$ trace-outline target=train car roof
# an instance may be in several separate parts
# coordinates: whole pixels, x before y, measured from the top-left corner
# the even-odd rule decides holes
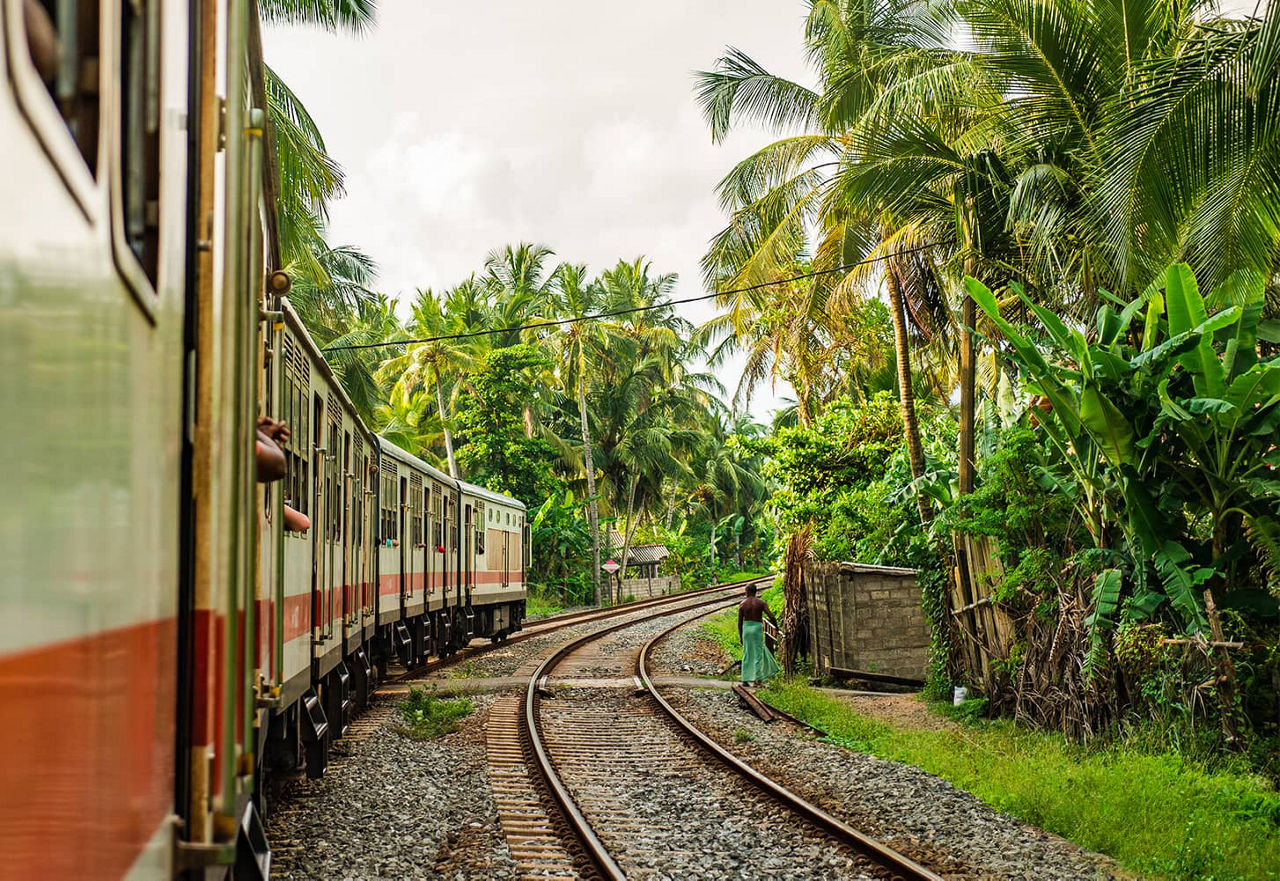
[[[380,449],[405,463],[423,471],[437,481],[455,488],[459,486],[459,481],[427,463],[423,460],[384,438],[375,435]]]
[[[489,490],[483,487],[462,480],[458,481],[463,492],[491,501],[517,508],[527,511],[527,506],[519,500],[512,497]]]
[[[527,511],[525,504],[509,496],[492,491],[480,486],[451,477],[381,436],[376,436],[380,449],[405,463],[424,471],[438,481],[460,489],[463,492],[473,496]]]
[[[277,298],[281,311],[285,318],[285,323],[296,333],[313,362],[315,362],[329,384],[352,414],[358,426],[362,429],[368,439],[380,438],[367,427],[359,417],[359,411],[350,399],[341,383],[337,378],[319,348],[315,343],[296,311],[285,295]]]

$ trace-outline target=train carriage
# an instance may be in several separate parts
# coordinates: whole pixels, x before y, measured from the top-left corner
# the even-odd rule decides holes
[[[290,426],[290,437],[282,446],[287,471],[283,480],[266,486],[261,538],[259,660],[271,698],[266,703],[278,711],[263,721],[269,732],[265,754],[272,767],[293,768],[306,754],[308,773],[321,774],[328,740],[341,736],[353,712],[367,702],[373,673],[369,644],[375,631],[374,567],[370,523],[374,504],[373,473],[377,463],[375,435],[370,434],[284,295],[279,297],[263,379],[266,412]],[[311,520],[309,530],[291,532],[283,521],[284,504]]]
[[[525,604],[524,580],[527,562],[528,528],[525,522],[526,508],[521,502],[467,482],[459,481],[464,521],[470,524],[464,556],[466,605],[474,619],[470,627],[474,636],[500,639],[519,629],[524,616]]]
[[[0,159],[4,164],[0,219],[0,389],[20,466],[3,471],[5,569],[0,578],[0,787],[0,845],[14,877],[263,877],[270,858],[258,815],[268,774],[323,771],[328,747],[396,654],[406,664],[458,649],[476,635],[498,638],[519,627],[523,609],[524,509],[509,499],[452,479],[369,432],[289,304],[275,221],[275,185],[255,6],[244,0],[0,0]],[[289,423],[284,480],[259,484],[252,450],[259,414]],[[305,533],[285,530],[285,504],[311,519]]]
[[[0,705],[6,718],[0,732],[0,838],[6,874],[22,877],[83,877],[155,874],[168,869],[174,794],[179,597],[185,299],[187,295],[188,64],[187,4],[166,4],[163,16],[139,17],[126,2],[42,4],[31,17],[20,0],[0,2],[0,297],[0,391],[8,455],[0,479],[4,508],[0,539]]]

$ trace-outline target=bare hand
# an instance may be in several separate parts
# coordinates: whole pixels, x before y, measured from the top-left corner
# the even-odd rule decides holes
[[[258,420],[258,431],[273,441],[279,444],[286,444],[292,435],[285,422],[277,421],[265,416],[261,416]]]

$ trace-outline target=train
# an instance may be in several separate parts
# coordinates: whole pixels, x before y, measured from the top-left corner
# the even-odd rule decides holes
[[[8,878],[266,878],[271,855],[262,820],[276,780],[324,773],[330,749],[391,667],[452,654],[478,637],[498,641],[522,628],[531,545],[525,504],[444,473],[369,430],[290,304],[288,267],[281,266],[278,190],[256,4],[247,0],[0,0],[0,195],[0,391],[8,448],[0,474],[0,793],[0,876]],[[255,452],[263,416],[289,427],[275,439],[285,465],[282,478],[262,483]]]

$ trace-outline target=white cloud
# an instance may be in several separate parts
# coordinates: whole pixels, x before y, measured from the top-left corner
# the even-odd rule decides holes
[[[493,0],[479,16],[475,7],[388,1],[380,6],[378,26],[363,39],[282,28],[264,34],[266,58],[299,95],[324,131],[329,150],[347,171],[347,197],[331,206],[331,241],[359,246],[379,262],[381,290],[408,297],[416,287],[445,288],[479,269],[487,252],[509,243],[534,240],[555,248],[559,259],[588,263],[595,270],[644,254],[657,272],[679,272],[678,297],[703,293],[699,262],[709,239],[724,223],[713,189],[732,163],[771,138],[764,132],[737,133],[723,146],[714,146],[694,100],[692,70],[708,68],[727,45],[739,46],[784,75],[804,77],[801,39],[804,4],[774,0],[668,0],[628,6],[569,0],[538,4]],[[752,410],[763,419],[775,399],[764,387]],[[713,310],[703,303],[682,308],[690,320],[703,321]],[[736,386],[737,364],[718,371],[726,387]]]

